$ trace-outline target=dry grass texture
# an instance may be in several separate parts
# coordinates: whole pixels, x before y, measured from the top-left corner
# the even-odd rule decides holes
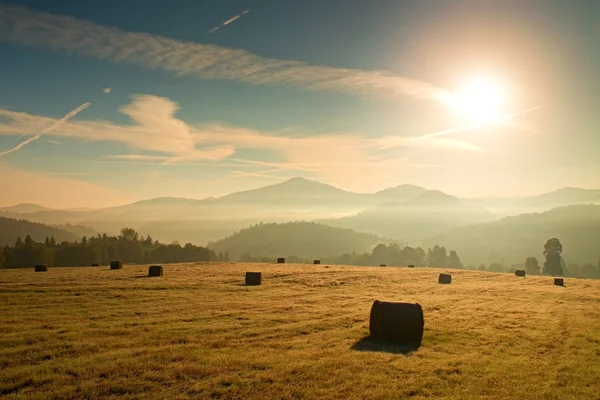
[[[452,270],[453,285],[437,285],[438,269],[381,268],[297,265],[213,263],[165,266],[165,277],[148,280],[148,266],[131,266],[115,272],[105,268],[53,268],[43,275],[30,270],[0,270],[0,397],[8,399],[80,399],[85,398],[166,399],[317,399],[598,399],[600,394],[600,281],[566,279],[566,287],[553,286],[553,278]],[[404,355],[392,347],[360,346],[369,332],[369,312],[374,300],[416,302],[423,307],[426,324],[421,348]],[[246,287],[241,277],[255,268],[263,272],[262,286]]]

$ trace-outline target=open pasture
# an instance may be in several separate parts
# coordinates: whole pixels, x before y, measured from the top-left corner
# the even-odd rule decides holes
[[[600,399],[600,281],[565,278],[565,287],[554,286],[552,278],[451,270],[452,284],[438,285],[439,269],[380,268],[282,264],[204,263],[164,265],[164,276],[148,278],[148,266],[126,266],[119,270],[110,270],[108,266],[91,268],[50,268],[45,274],[27,270],[0,270],[0,397],[11,399],[70,399],[93,398],[187,399],[192,398],[249,399]],[[425,313],[425,330],[422,346],[414,351],[367,341],[370,309],[374,300],[420,302]],[[262,271],[262,286],[244,286],[245,271]]]

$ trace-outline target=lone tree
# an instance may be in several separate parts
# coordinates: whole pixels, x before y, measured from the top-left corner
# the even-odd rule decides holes
[[[525,265],[524,267],[527,274],[532,275],[539,275],[540,273],[540,267],[537,258],[533,257],[527,257],[525,261]]]
[[[463,265],[456,251],[452,250],[449,253],[446,264],[449,268],[462,269],[463,269]]]
[[[563,249],[559,239],[553,238],[547,241],[544,246],[544,250],[543,254],[546,260],[544,263],[543,274],[546,275],[561,276],[563,275],[562,260],[561,254]]]

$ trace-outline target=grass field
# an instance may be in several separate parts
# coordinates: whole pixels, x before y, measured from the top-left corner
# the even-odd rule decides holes
[[[125,266],[122,271],[105,268],[51,268],[46,274],[27,270],[0,270],[0,398],[14,399],[150,398],[155,399],[219,398],[272,399],[600,399],[600,281],[566,279],[566,287],[555,287],[550,277],[517,278],[513,275],[454,270],[452,285],[437,285],[437,269],[381,268],[326,266],[213,263],[165,265],[165,276],[147,279],[147,266]],[[374,299],[420,302],[425,312],[425,332],[421,348],[405,355],[396,348],[366,342],[370,308]],[[244,271],[263,271],[263,286],[244,287]]]

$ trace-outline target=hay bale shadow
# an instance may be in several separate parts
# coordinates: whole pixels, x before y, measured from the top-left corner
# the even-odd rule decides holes
[[[410,343],[401,343],[390,341],[372,339],[371,336],[366,336],[361,339],[351,346],[352,350],[360,351],[381,352],[408,355],[419,349],[422,343],[408,342]]]

